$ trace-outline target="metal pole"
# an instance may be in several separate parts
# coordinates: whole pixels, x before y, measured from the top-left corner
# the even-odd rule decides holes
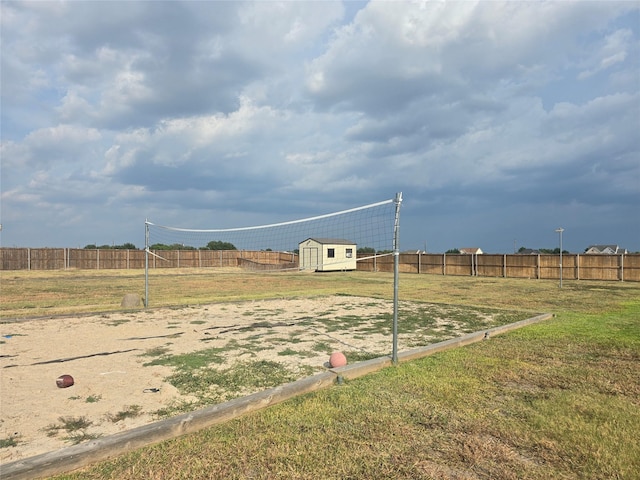
[[[555,230],[559,235],[559,244],[560,248],[559,259],[559,271],[560,277],[559,284],[559,288],[562,288],[563,273],[562,254],[562,234],[564,230],[561,226],[559,228]]]
[[[148,308],[149,288],[149,231],[149,227],[148,222],[149,221],[145,220],[145,291],[144,306]]]
[[[393,337],[392,364],[397,365],[398,361],[398,296],[399,274],[399,223],[400,209],[402,201],[402,193],[400,192],[396,194],[395,203],[396,207],[395,211],[394,232],[393,248],[394,262],[394,282],[393,327]]]

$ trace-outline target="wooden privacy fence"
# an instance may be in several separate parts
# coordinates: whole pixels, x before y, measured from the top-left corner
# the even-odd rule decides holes
[[[0,248],[2,254],[0,270],[53,270],[76,269],[145,269],[145,250],[107,249],[40,248]],[[266,251],[218,250],[153,250],[149,256],[149,268],[188,268],[244,266],[254,265],[252,269],[268,269],[267,265],[273,265],[273,269],[281,269],[283,264],[297,264],[297,255],[293,253]]]
[[[509,254],[422,254],[412,253],[399,255],[399,271],[406,273],[514,278],[545,279],[560,279],[560,255],[546,254],[531,255]],[[583,254],[562,254],[562,278],[569,280],[599,280],[640,281],[640,254],[601,255]],[[393,256],[386,256],[358,261],[358,270],[393,272]]]
[[[479,255],[457,254],[432,254],[404,253],[399,255],[399,270],[403,273],[539,279],[560,279],[560,255],[483,254]],[[76,269],[145,269],[145,250],[48,248],[1,248],[1,270],[53,270]],[[295,253],[267,251],[217,250],[158,250],[149,255],[149,269],[170,268],[240,267],[252,270],[275,270],[298,267],[298,257]],[[640,254],[608,255],[562,254],[562,278],[568,280],[599,280],[640,281]],[[363,271],[393,272],[394,255],[383,255],[375,256],[359,255],[357,269]]]

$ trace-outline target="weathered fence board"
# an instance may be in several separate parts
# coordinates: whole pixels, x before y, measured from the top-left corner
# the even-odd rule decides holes
[[[515,254],[483,254],[479,255],[402,253],[399,257],[399,272],[405,273],[516,278],[543,279],[560,279],[560,255],[542,254],[527,255]],[[0,270],[51,270],[74,269],[143,269],[145,265],[145,252],[141,250],[107,249],[39,248],[0,248]],[[154,269],[177,268],[241,267],[253,270],[276,270],[298,267],[298,258],[296,254],[287,252],[228,250],[162,250],[152,251],[149,257],[149,268]],[[562,278],[568,280],[640,281],[640,254],[608,255],[562,254]],[[359,254],[358,271],[381,272],[394,272],[394,256],[389,254],[374,256]]]

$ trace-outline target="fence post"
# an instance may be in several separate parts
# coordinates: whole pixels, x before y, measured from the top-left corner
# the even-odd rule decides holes
[[[31,252],[30,248],[27,248],[27,259],[28,271],[32,270],[31,269]]]
[[[446,253],[443,253],[442,271],[442,274],[443,276],[446,275]]]
[[[507,256],[505,253],[503,256],[503,278],[507,278]]]
[[[620,271],[619,276],[620,281],[623,282],[624,280],[624,254],[621,254],[620,257],[619,268],[620,266],[619,271]]]
[[[576,279],[579,280],[580,278],[580,254],[576,254]]]

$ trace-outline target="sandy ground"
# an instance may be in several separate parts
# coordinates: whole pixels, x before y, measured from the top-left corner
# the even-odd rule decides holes
[[[15,439],[18,445],[0,448],[0,464],[70,446],[64,430],[51,437],[51,425],[61,425],[60,417],[73,418],[84,417],[92,423],[85,431],[92,435],[105,436],[155,421],[154,412],[181,400],[188,400],[164,379],[174,371],[168,366],[142,366],[152,359],[148,354],[152,349],[165,348],[168,354],[189,353],[213,347],[224,347],[261,334],[265,346],[259,352],[228,348],[227,363],[245,360],[273,360],[285,365],[293,372],[300,371],[300,378],[309,374],[300,370],[300,365],[307,365],[320,372],[327,367],[328,354],[309,356],[310,346],[319,341],[329,344],[334,351],[363,351],[385,355],[390,353],[392,340],[388,336],[350,331],[332,331],[324,326],[321,319],[353,314],[366,318],[393,311],[390,301],[338,296],[314,299],[271,300],[83,316],[25,320],[0,324],[0,440]],[[141,413],[137,416],[114,422],[112,416],[138,405]],[[75,384],[68,388],[57,388],[55,379],[64,373],[74,376]],[[295,350],[307,350],[307,355],[279,355],[283,350],[293,348],[287,339],[296,337]],[[310,326],[298,326],[297,322],[310,317],[319,319]],[[242,328],[257,324],[263,324],[257,328]]]

